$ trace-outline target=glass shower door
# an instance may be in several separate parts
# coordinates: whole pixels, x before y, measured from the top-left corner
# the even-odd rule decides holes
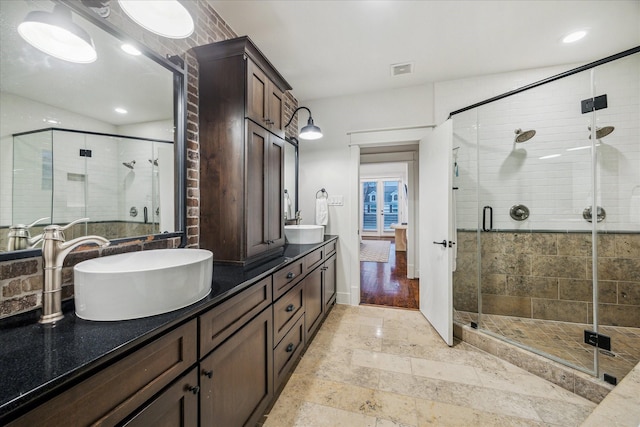
[[[531,89],[478,108],[477,126],[478,192],[479,298],[480,312],[479,327],[491,334],[586,372],[594,373],[595,349],[583,343],[584,329],[594,329],[592,312],[593,286],[590,276],[592,225],[582,218],[583,209],[591,203],[593,180],[588,128],[591,120],[590,114],[581,114],[581,100],[592,97],[589,71]]]

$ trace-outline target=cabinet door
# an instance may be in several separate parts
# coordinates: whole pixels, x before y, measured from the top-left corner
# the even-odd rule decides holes
[[[273,350],[272,313],[271,309],[266,309],[200,362],[201,382],[200,406],[202,426],[254,426],[263,413],[273,396]]]
[[[171,386],[134,416],[134,417],[123,425],[127,427],[145,427],[149,426],[160,427],[196,427],[198,424],[198,393],[199,393],[197,369],[194,368],[186,375],[178,380]]]
[[[281,138],[285,137],[284,120],[284,94],[274,83],[270,83],[268,95],[268,120],[269,130],[270,130]]]
[[[283,196],[284,192],[284,141],[272,135],[269,135],[268,172],[268,228],[268,243],[273,246],[281,246],[285,244],[284,227]]]
[[[305,312],[306,341],[308,342],[309,339],[321,322],[322,316],[324,309],[324,302],[322,296],[322,268],[318,268],[307,275],[307,276],[304,280],[305,284],[304,288]]]
[[[247,231],[246,252],[248,257],[254,256],[267,250],[269,246],[269,211],[269,205],[270,189],[268,185],[268,176],[269,142],[271,137],[268,131],[250,121],[247,121],[246,170],[247,177],[246,190],[247,209],[246,213]]]
[[[323,290],[323,298],[324,302],[325,310],[326,311],[329,305],[332,304],[335,299],[336,291],[336,257],[335,252],[324,264],[322,272]]]
[[[268,111],[270,102],[270,81],[262,70],[249,59],[246,59],[247,67],[247,98],[246,113],[247,117],[267,128],[269,115]]]

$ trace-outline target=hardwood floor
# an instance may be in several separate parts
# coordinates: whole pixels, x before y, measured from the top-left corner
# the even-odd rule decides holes
[[[393,240],[390,249],[389,262],[385,263],[371,262],[360,262],[360,268],[361,290],[361,304],[379,305],[417,310],[419,307],[419,294],[418,279],[407,279],[407,263],[406,252],[396,252]]]

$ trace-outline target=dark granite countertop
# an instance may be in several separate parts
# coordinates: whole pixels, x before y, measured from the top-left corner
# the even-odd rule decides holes
[[[81,381],[113,362],[146,344],[161,334],[195,317],[250,286],[259,280],[294,260],[338,237],[325,235],[325,243],[309,245],[286,245],[283,256],[249,268],[238,266],[215,264],[213,271],[212,291],[206,298],[187,307],[164,314],[139,319],[111,322],[96,322],[76,318],[72,302],[64,303],[65,318],[53,325],[42,325],[37,322],[40,310],[0,320],[0,426],[38,405],[63,390]]]

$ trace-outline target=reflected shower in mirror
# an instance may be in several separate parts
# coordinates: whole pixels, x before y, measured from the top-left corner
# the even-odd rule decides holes
[[[38,228],[52,223],[64,224],[81,217],[90,217],[90,222],[81,224],[67,236],[89,233],[107,236],[112,240],[166,232],[185,231],[180,213],[183,168],[182,153],[184,120],[175,112],[182,111],[184,70],[132,40],[79,4],[56,3],[46,0],[0,1],[0,12],[3,18],[0,26],[0,190],[0,257],[7,259],[9,232],[12,226],[30,224],[38,219],[49,217],[30,230],[30,235],[38,235]],[[91,63],[74,63],[51,56],[30,45],[17,32],[18,25],[33,11],[51,12],[56,5],[72,10],[73,22],[89,34],[98,53],[97,60]],[[126,42],[136,46],[142,55],[128,54],[121,46]]]

